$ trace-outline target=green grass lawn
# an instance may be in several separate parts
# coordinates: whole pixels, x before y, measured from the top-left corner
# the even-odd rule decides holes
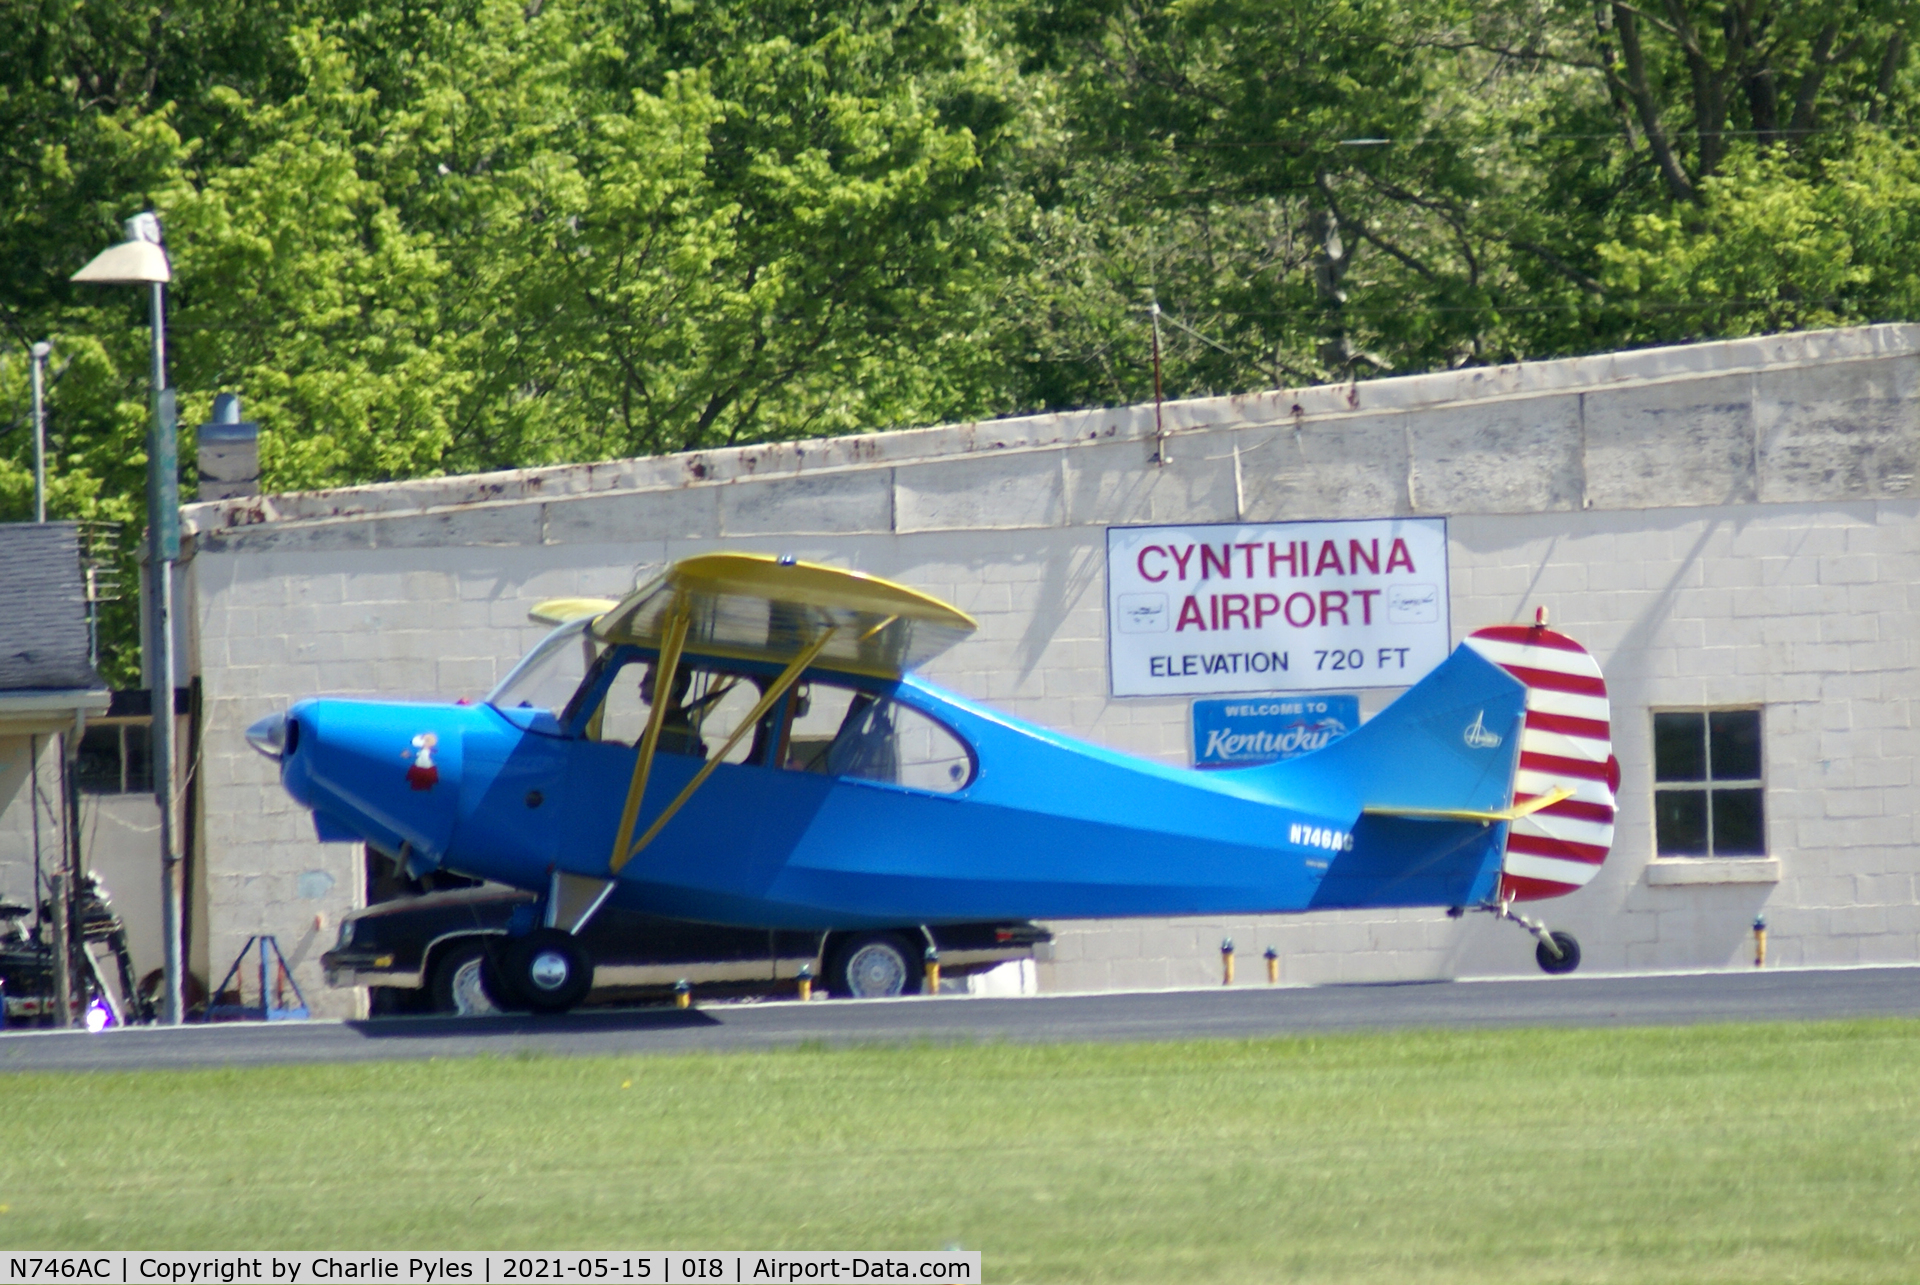
[[[669,1057],[487,1059],[237,1071],[0,1075],[0,1245],[12,1248],[979,1248],[990,1281],[1912,1281],[1920,1278],[1920,1021],[1628,1030],[1449,1032],[1135,1045],[882,1047]]]

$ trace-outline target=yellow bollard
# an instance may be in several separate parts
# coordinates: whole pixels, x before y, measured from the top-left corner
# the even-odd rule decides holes
[[[939,955],[936,948],[929,946],[924,953],[925,993],[929,995],[938,995],[940,982],[940,972]]]
[[[1767,926],[1764,917],[1756,917],[1753,926],[1755,948],[1754,967],[1764,967],[1766,956]]]
[[[685,979],[680,979],[674,986],[674,1002],[677,1009],[689,1009],[691,1000],[691,984]]]
[[[802,965],[796,977],[797,987],[797,997],[800,1002],[810,1002],[812,991],[813,977],[810,966]]]
[[[1277,950],[1270,946],[1264,953],[1267,972],[1267,980],[1270,985],[1277,984],[1279,977],[1279,956]]]
[[[1223,979],[1222,986],[1231,986],[1234,981],[1234,943],[1229,936],[1223,940],[1220,949],[1222,961]]]

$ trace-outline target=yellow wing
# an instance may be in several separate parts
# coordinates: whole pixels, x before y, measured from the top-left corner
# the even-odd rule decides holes
[[[811,663],[817,667],[891,678],[921,665],[976,631],[977,621],[951,605],[902,585],[854,571],[763,554],[715,553],[684,559],[598,617],[591,630],[600,641],[659,648],[664,640],[672,607],[678,601],[690,616],[685,649],[701,654],[785,664],[817,642],[830,628],[835,632]]]
[[[529,618],[535,622],[558,626],[583,617],[602,615],[619,605],[615,600],[599,598],[575,597],[561,597],[541,601],[529,611]]]

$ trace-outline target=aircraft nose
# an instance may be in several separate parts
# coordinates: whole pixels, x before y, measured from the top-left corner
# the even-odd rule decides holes
[[[246,738],[250,745],[268,758],[278,761],[282,759],[287,749],[288,717],[283,711],[265,717],[255,722],[247,729]]]
[[[336,828],[363,836],[390,853],[404,844],[415,854],[445,855],[460,811],[464,732],[478,710],[462,707],[328,699],[298,701],[281,720],[266,718],[249,730],[249,738],[262,752],[279,758],[283,786],[296,801],[315,812],[328,835]]]

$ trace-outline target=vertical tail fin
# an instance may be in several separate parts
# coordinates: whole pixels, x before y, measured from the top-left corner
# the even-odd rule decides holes
[[[1612,845],[1619,768],[1610,744],[1610,709],[1605,682],[1597,662],[1577,641],[1543,626],[1506,625],[1478,630],[1464,644],[1523,683],[1527,690],[1519,761],[1514,779],[1512,804],[1526,805],[1557,794],[1565,794],[1510,822],[1499,892],[1500,898],[1524,901],[1559,896],[1585,885],[1596,874]]]
[[[1336,815],[1355,815],[1363,811],[1414,814],[1463,811],[1479,814],[1510,808],[1525,708],[1526,684],[1469,648],[1461,647],[1393,702],[1353,732],[1312,753],[1260,767],[1235,770],[1231,775],[1269,788],[1278,800]]]
[[[1464,645],[1355,732],[1309,755],[1246,771],[1266,774],[1278,799],[1334,816],[1352,817],[1351,846],[1334,859],[1311,900],[1314,909],[1477,904],[1492,899],[1498,891],[1525,714],[1526,685]]]

